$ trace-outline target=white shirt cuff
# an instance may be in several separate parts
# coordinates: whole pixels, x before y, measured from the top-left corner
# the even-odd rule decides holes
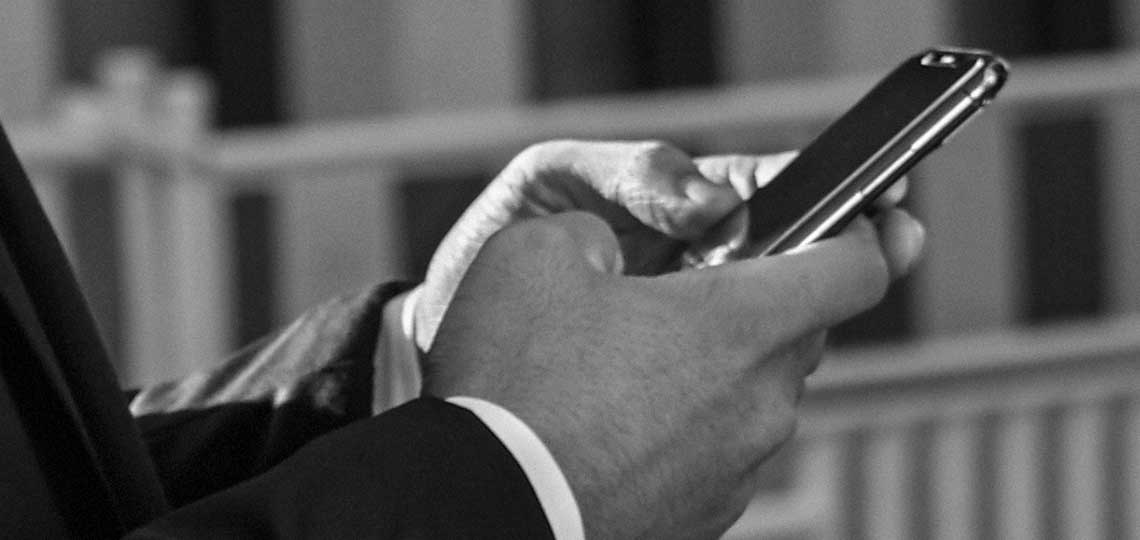
[[[540,503],[556,540],[584,540],[584,529],[578,505],[563,473],[547,447],[523,421],[507,410],[493,403],[473,397],[451,397],[447,401],[471,411],[489,428],[511,453],[525,473]],[[420,291],[419,287],[388,302],[384,309],[380,341],[375,357],[373,411],[377,414],[414,398],[420,394],[422,383],[419,362],[419,353],[414,340],[414,310]]]
[[[585,540],[584,529],[578,505],[566,479],[550,451],[534,432],[519,418],[507,410],[493,403],[473,397],[460,396],[448,398],[446,401],[471,411],[492,431],[507,448],[522,468],[535,492],[556,540]]]
[[[421,369],[419,363],[419,352],[414,341],[414,308],[420,291],[418,287],[391,300],[384,307],[381,329],[373,360],[374,369],[373,384],[373,414],[378,414],[418,397],[421,393],[422,385]]]

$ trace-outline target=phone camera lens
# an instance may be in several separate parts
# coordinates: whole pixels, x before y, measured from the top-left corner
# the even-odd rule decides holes
[[[958,59],[956,55],[948,53],[935,51],[925,55],[922,59],[922,64],[928,66],[946,68],[950,68],[957,67]]]

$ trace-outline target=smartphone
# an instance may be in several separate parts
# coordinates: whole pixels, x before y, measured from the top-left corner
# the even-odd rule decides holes
[[[847,224],[924,157],[937,148],[994,98],[1008,76],[1007,62],[987,51],[950,48],[934,48],[907,59],[822,133],[764,187],[744,203],[748,219],[747,238],[730,247],[692,245],[683,258],[689,266],[707,266],[733,258],[789,252],[840,232]]]

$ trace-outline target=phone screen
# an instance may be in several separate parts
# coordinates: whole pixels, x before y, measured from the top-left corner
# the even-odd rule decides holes
[[[747,202],[750,222],[749,237],[756,242],[769,241],[793,225],[885,146],[934,103],[976,69],[976,62],[963,59],[954,65],[928,65],[919,57],[914,57],[897,68],[878,84],[851,109],[831,125],[767,185]]]

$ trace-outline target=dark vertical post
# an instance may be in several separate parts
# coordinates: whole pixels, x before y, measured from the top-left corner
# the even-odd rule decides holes
[[[286,116],[281,97],[281,59],[277,1],[269,0],[230,2],[221,0],[187,1],[193,30],[197,64],[210,72],[216,82],[218,105],[216,121],[220,128],[273,124],[284,121]],[[270,195],[252,191],[235,194],[231,204],[231,228],[233,232],[234,288],[236,296],[234,339],[236,343],[245,343],[265,334],[275,325],[279,299],[274,282],[265,278],[274,274],[278,259],[273,224],[277,218],[273,199]]]

